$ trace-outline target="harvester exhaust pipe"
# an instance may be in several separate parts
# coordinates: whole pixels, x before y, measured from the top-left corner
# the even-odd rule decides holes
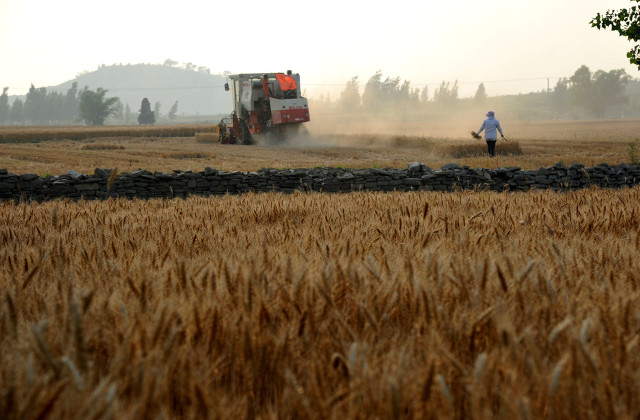
[[[268,84],[268,75],[266,74],[264,74],[261,80],[262,80],[262,84],[266,97],[269,98],[270,96],[270,94]]]

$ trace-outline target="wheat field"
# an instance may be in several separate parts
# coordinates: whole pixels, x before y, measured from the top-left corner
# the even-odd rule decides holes
[[[640,290],[640,187],[616,191],[593,189],[567,193],[535,192],[525,194],[460,192],[450,193],[257,194],[176,200],[78,202],[56,201],[39,204],[0,203],[0,411],[6,419],[287,418],[442,418],[513,419],[638,418],[640,414]]]

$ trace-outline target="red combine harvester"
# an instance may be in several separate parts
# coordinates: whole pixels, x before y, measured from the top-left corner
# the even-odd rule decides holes
[[[253,144],[263,138],[269,141],[280,141],[296,135],[302,128],[302,123],[310,121],[307,99],[301,96],[299,74],[293,74],[290,70],[286,73],[238,74],[229,76],[230,82],[225,84],[225,90],[231,90],[234,110],[230,118],[223,118],[218,125],[217,130],[219,142],[227,144],[232,143]]]

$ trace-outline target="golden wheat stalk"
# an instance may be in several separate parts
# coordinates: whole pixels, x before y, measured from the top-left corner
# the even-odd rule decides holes
[[[116,167],[112,169],[109,177],[107,183],[107,192],[109,192],[116,178],[118,172],[118,168]]]

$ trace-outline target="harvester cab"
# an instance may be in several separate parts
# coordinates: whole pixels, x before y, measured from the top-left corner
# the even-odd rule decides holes
[[[307,99],[301,96],[299,73],[293,74],[290,70],[285,73],[267,73],[237,74],[229,76],[230,82],[225,84],[225,90],[231,91],[234,109],[230,118],[221,120],[217,129],[220,143],[232,143],[253,144],[261,138],[271,141],[280,141],[296,135],[301,129],[301,124],[310,120]]]

